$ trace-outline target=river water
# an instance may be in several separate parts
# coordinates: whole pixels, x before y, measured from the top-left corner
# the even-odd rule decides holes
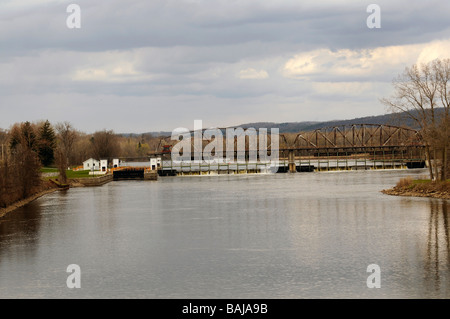
[[[396,197],[381,194],[380,190],[394,186],[400,177],[426,175],[426,170],[368,171],[253,175],[232,175],[160,178],[157,182],[143,181],[118,181],[94,188],[77,188],[47,195],[0,219],[0,298],[339,298],[450,298],[449,201],[435,199]],[[66,267],[75,263],[81,268],[81,289],[68,289]],[[380,268],[381,288],[367,288],[367,266],[376,263]]]

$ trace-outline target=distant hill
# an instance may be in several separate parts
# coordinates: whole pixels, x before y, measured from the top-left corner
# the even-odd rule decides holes
[[[326,127],[330,127],[337,126],[355,124],[378,124],[400,126],[416,129],[418,128],[414,121],[403,114],[385,114],[387,115],[372,116],[357,118],[346,120],[337,120],[321,122],[293,122],[283,123],[263,122],[242,124],[240,127],[247,128],[252,127],[256,129],[263,128],[279,128],[280,133],[293,133],[303,131],[310,131]]]
[[[140,134],[136,133],[118,133],[118,135],[125,137],[138,137],[147,135],[151,135],[151,137],[160,137],[171,136],[172,132],[158,131],[160,132],[148,132]]]
[[[277,123],[273,122],[263,122],[247,123],[235,126],[237,127],[261,129],[259,128],[279,128],[279,133],[294,133],[302,131],[310,131],[322,128],[329,127],[353,124],[377,124],[407,127],[414,129],[418,129],[417,124],[409,117],[404,113],[392,113],[383,115],[363,117],[345,120],[338,120],[318,122],[313,121]],[[150,134],[154,137],[163,136],[170,136],[171,132],[159,131],[161,132],[149,132],[143,134]],[[142,134],[120,134],[126,136],[137,136]],[[436,109],[436,113],[443,112],[443,109]]]

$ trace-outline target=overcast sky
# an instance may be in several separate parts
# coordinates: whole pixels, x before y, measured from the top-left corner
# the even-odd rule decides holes
[[[53,123],[69,120],[76,128],[88,132],[104,129],[125,132],[170,131],[177,127],[193,128],[194,119],[202,119],[205,127],[237,125],[249,122],[267,121],[274,122],[320,121],[383,114],[386,110],[378,99],[392,94],[391,80],[407,66],[437,58],[450,58],[450,4],[449,0],[429,1],[375,1],[231,0],[87,0],[69,1],[47,0],[0,0],[0,128],[8,128],[15,122],[49,119]],[[66,24],[67,16],[66,8],[73,2],[81,7],[81,29],[69,29]],[[381,28],[368,29],[366,7],[373,2],[381,7]]]

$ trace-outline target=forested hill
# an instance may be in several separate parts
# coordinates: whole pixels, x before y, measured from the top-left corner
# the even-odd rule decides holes
[[[309,131],[326,127],[330,127],[353,124],[376,124],[391,125],[405,127],[409,127],[415,129],[419,129],[416,123],[408,116],[404,113],[393,113],[389,114],[356,118],[352,119],[317,122],[312,121],[298,122],[287,122],[283,123],[267,122],[263,122],[247,123],[235,126],[237,127],[248,128],[253,128],[257,129],[262,128],[279,128],[279,133],[294,133],[302,131]],[[144,134],[150,134],[153,136],[170,136],[172,132],[150,132]],[[434,111],[438,114],[443,112],[443,109],[437,109]],[[124,135],[141,135],[139,134],[121,134]]]
[[[357,118],[346,120],[337,120],[321,122],[291,122],[283,123],[263,122],[242,124],[240,127],[247,128],[252,127],[256,129],[261,128],[279,128],[280,133],[293,133],[303,131],[309,131],[321,128],[353,124],[379,124],[400,126],[413,128],[416,129],[418,128],[414,121],[403,114],[385,114],[387,115],[372,116]]]

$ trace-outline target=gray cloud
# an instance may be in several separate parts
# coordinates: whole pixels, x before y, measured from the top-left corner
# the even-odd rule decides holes
[[[70,30],[65,25],[67,1],[8,1],[0,3],[0,127],[7,127],[14,122],[47,118],[52,121],[71,120],[75,126],[88,131],[105,128],[126,131],[170,130],[178,126],[191,126],[194,119],[199,118],[213,125],[220,126],[259,121],[281,121],[323,120],[383,113],[384,107],[379,105],[378,98],[390,94],[390,80],[407,65],[434,57],[445,57],[450,41],[449,3],[442,1],[377,1],[382,10],[382,29],[368,29],[366,25],[366,8],[371,1],[272,1],[178,0],[127,1],[109,0],[96,1],[78,0],[82,10],[82,29]]]

